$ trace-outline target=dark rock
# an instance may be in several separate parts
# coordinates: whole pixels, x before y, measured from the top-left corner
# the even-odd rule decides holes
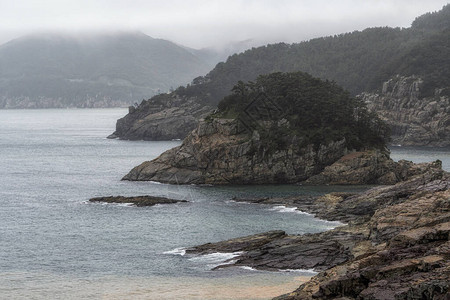
[[[353,256],[351,249],[360,241],[364,239],[363,235],[336,230],[320,234],[315,234],[299,236],[287,236],[273,240],[254,250],[245,253],[236,258],[237,260],[233,265],[250,266],[258,269],[271,270],[294,269],[313,269],[318,271],[327,269],[338,264],[348,261]]]
[[[88,201],[92,202],[96,202],[117,203],[131,203],[139,207],[144,206],[152,206],[158,204],[171,204],[175,203],[188,202],[185,200],[177,200],[165,198],[164,197],[144,196],[127,197],[121,196],[109,196],[105,197],[100,197],[92,198]]]
[[[183,98],[175,94],[172,94],[155,97],[141,103],[138,108],[130,107],[128,114],[116,122],[116,131],[111,136],[127,140],[163,140],[184,139],[198,124],[199,120],[209,114],[213,109],[212,107],[203,105],[192,99]],[[158,101],[159,97],[164,97],[164,101]]]
[[[321,272],[293,292],[274,299],[412,299],[449,299],[450,293],[450,174],[435,168],[431,168],[422,174],[417,174],[407,181],[391,186],[377,187],[358,194],[334,193],[319,197],[291,197],[287,198],[235,199],[233,200],[265,204],[280,204],[293,206],[306,211],[315,212],[319,216],[326,219],[347,221],[350,223],[327,232],[303,235],[287,235],[282,232],[271,234],[269,238],[264,234],[212,244],[205,244],[192,253],[227,252],[243,251],[232,263],[220,267],[247,266],[265,270],[294,269],[314,269]]]
[[[391,160],[386,152],[378,150],[370,150],[363,152],[351,152],[345,145],[345,140],[335,141],[317,148],[313,145],[301,146],[297,143],[292,143],[287,149],[270,152],[265,149],[265,144],[259,140],[256,134],[250,137],[246,134],[239,133],[238,124],[235,120],[223,119],[215,119],[209,122],[203,120],[189,135],[183,142],[181,146],[168,150],[152,161],[145,162],[134,168],[123,178],[124,180],[155,181],[174,184],[255,184],[278,183],[294,183],[306,180],[312,184],[366,184],[370,183],[387,184],[392,184],[407,178],[414,172],[419,173],[435,166],[430,164],[425,164],[420,168],[413,164],[405,161],[397,163]]]
[[[375,211],[367,221],[360,224],[342,227],[338,230],[349,230],[353,232],[368,233],[366,242],[371,244],[363,248],[364,241],[353,247],[353,253],[359,248],[359,255],[355,255],[346,262],[320,273],[293,293],[281,296],[275,299],[434,299],[449,299],[450,293],[450,174],[440,172],[436,174],[431,172],[391,187],[383,187],[372,189],[358,196],[352,196],[341,203],[349,201],[350,207],[364,202],[363,198],[372,199]]]
[[[286,233],[283,231],[278,230],[274,231],[271,231],[264,233],[233,239],[216,243],[210,243],[186,249],[186,253],[197,254],[205,254],[217,252],[232,252],[249,251],[257,249],[262,246],[274,240],[282,238],[286,236]]]

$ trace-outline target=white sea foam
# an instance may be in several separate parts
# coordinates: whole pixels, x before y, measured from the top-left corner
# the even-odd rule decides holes
[[[319,273],[314,270],[315,269],[280,269],[277,271],[284,272],[295,272],[302,273],[310,275],[315,275]]]
[[[107,205],[123,207],[135,207],[135,204],[133,203],[119,203],[101,202],[97,202],[83,201],[82,204],[98,204],[103,206]]]
[[[240,268],[248,271],[258,271],[256,269],[248,266],[240,266]]]
[[[255,203],[244,201],[238,201],[231,199],[229,200],[224,201],[227,203],[237,204],[250,205]]]
[[[299,210],[295,207],[288,207],[281,205],[277,206],[275,206],[270,209],[270,210],[285,213],[294,213],[308,215],[312,215],[310,214]]]
[[[193,257],[188,260],[194,261],[201,262],[209,264],[219,264],[230,263],[230,260],[242,254],[243,252],[224,253],[220,252],[214,252],[216,253],[212,253]]]
[[[207,254],[193,257],[189,259],[189,260],[199,264],[206,265],[209,269],[213,269],[219,266],[232,264],[236,262],[237,261],[232,259],[236,257],[243,253],[244,252],[223,253],[217,252],[215,253]]]
[[[132,203],[120,203],[115,205],[118,205],[116,206],[125,207],[129,207],[136,206]]]
[[[176,255],[184,256],[186,253],[186,249],[184,248],[175,248],[175,249],[163,252],[163,254],[167,254]]]

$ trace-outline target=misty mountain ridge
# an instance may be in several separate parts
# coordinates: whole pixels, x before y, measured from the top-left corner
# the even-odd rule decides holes
[[[417,18],[409,28],[400,28],[380,27],[314,39],[296,44],[277,43],[251,49],[239,54],[233,54],[224,62],[219,63],[207,75],[194,78],[190,85],[178,87],[173,93],[161,95],[142,102],[139,106],[117,122],[116,131],[111,137],[126,139],[160,140],[183,137],[196,126],[196,120],[205,116],[204,110],[207,106],[212,111],[225,96],[230,95],[232,89],[236,84],[253,81],[261,75],[277,72],[291,72],[302,71],[322,79],[336,82],[355,96],[364,92],[381,92],[382,84],[398,74],[405,76],[418,76],[422,81],[419,98],[433,97],[436,89],[441,89],[440,95],[445,96],[450,90],[450,5],[446,5],[440,11],[423,15]],[[164,124],[159,118],[163,110],[165,117]],[[177,114],[173,114],[174,107],[178,107]],[[200,111],[197,106],[205,108]]]
[[[0,46],[0,108],[9,108],[84,107],[96,107],[125,106],[151,96],[189,82],[195,77],[206,73],[212,67],[204,59],[169,41],[153,38],[142,33],[136,32],[120,32],[79,34],[55,33],[37,33],[13,40]]]
[[[380,88],[383,82],[397,74],[406,75],[416,75],[424,78],[426,86],[423,91],[431,94],[436,88],[448,85],[450,74],[449,50],[450,46],[450,5],[446,5],[440,11],[423,15],[417,18],[409,28],[378,27],[331,36],[312,39],[304,42],[291,44],[281,43],[268,45],[251,49],[239,54],[232,55],[224,62],[219,64],[205,76],[194,79],[191,85],[179,88],[176,92],[179,96],[196,97],[205,103],[216,105],[223,97],[229,94],[232,87],[239,81],[248,81],[255,80],[259,75],[277,72],[286,72],[303,71],[320,78],[334,81],[355,95],[362,92],[375,91]]]
[[[225,44],[218,47],[207,47],[199,49],[195,49],[182,46],[193,54],[207,62],[207,63],[212,64],[211,68],[215,66],[218,62],[226,61],[229,56],[234,54],[238,54],[255,47],[259,47],[267,44],[267,42],[261,40],[251,39],[245,39],[247,40],[233,41]]]

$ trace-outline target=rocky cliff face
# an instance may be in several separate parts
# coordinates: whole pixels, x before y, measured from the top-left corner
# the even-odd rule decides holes
[[[353,234],[359,233],[363,238],[359,240],[353,239],[354,244],[346,250],[352,253],[347,261],[318,274],[293,293],[276,298],[277,300],[311,299],[449,299],[450,291],[450,246],[449,242],[450,232],[450,175],[441,171],[427,173],[395,186],[373,189],[359,196],[338,200],[340,205],[348,206],[350,213],[359,207],[362,213],[367,203],[376,210],[366,210],[365,214],[368,221],[358,225],[351,225],[336,229],[337,233],[350,230]],[[334,233],[334,239],[338,238],[338,234]]]
[[[424,173],[413,176],[408,180],[392,186],[376,187],[360,194],[334,193],[318,197],[309,197],[301,196],[286,198],[256,199],[244,200],[249,202],[296,207],[302,211],[313,213],[322,219],[342,221],[348,223],[333,230],[316,234],[296,235],[288,235],[281,231],[273,231],[261,234],[193,247],[186,249],[186,253],[191,255],[218,252],[242,252],[230,262],[217,268],[226,268],[236,266],[249,266],[259,269],[274,271],[288,269],[314,269],[321,272],[292,293],[275,298],[279,300],[332,299],[358,299],[362,300],[385,299],[447,299],[450,294],[450,174],[439,169],[439,162],[428,164],[428,169]]]
[[[116,122],[116,131],[107,138],[117,138],[129,140],[162,140],[183,139],[198,125],[199,119],[204,117],[212,111],[212,107],[203,105],[192,99],[182,98],[174,94],[165,96],[165,101],[157,102],[150,100],[142,102],[138,108],[130,107],[128,114]]]
[[[415,76],[407,77],[396,76],[383,84],[383,86],[381,94],[374,94],[364,93],[359,96],[367,102],[369,109],[376,112],[384,120],[389,124],[392,130],[392,144],[407,146],[432,146],[443,147],[450,146],[450,97],[446,93],[446,89],[436,90],[434,97],[420,98],[421,88],[424,82],[420,78]]]
[[[314,184],[365,184],[369,183],[380,184],[393,184],[404,179],[412,163],[394,163],[386,152],[378,150],[355,152],[346,148],[345,139],[318,146],[311,145],[301,146],[301,140],[294,136],[288,146],[283,149],[271,149],[261,140],[258,132],[254,131],[251,136],[245,132],[240,132],[238,121],[227,119],[214,119],[210,121],[202,121],[195,130],[190,133],[180,146],[167,151],[153,161],[145,162],[131,170],[123,179],[125,180],[154,181],[176,184],[253,184],[276,183],[292,183],[304,181],[308,179]]]

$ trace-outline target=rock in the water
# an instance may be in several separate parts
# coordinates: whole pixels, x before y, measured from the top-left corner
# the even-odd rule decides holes
[[[195,254],[206,254],[218,252],[223,252],[227,253],[244,251],[248,251],[260,248],[262,246],[274,240],[286,237],[286,233],[280,230],[276,230],[268,232],[249,236],[232,239],[225,241],[214,243],[210,243],[186,249],[186,253]]]
[[[171,204],[183,202],[188,202],[185,200],[177,200],[160,197],[149,196],[144,196],[127,197],[121,196],[111,196],[91,198],[89,201],[94,202],[118,203],[131,203],[139,207],[144,206],[152,206],[158,204]]]

